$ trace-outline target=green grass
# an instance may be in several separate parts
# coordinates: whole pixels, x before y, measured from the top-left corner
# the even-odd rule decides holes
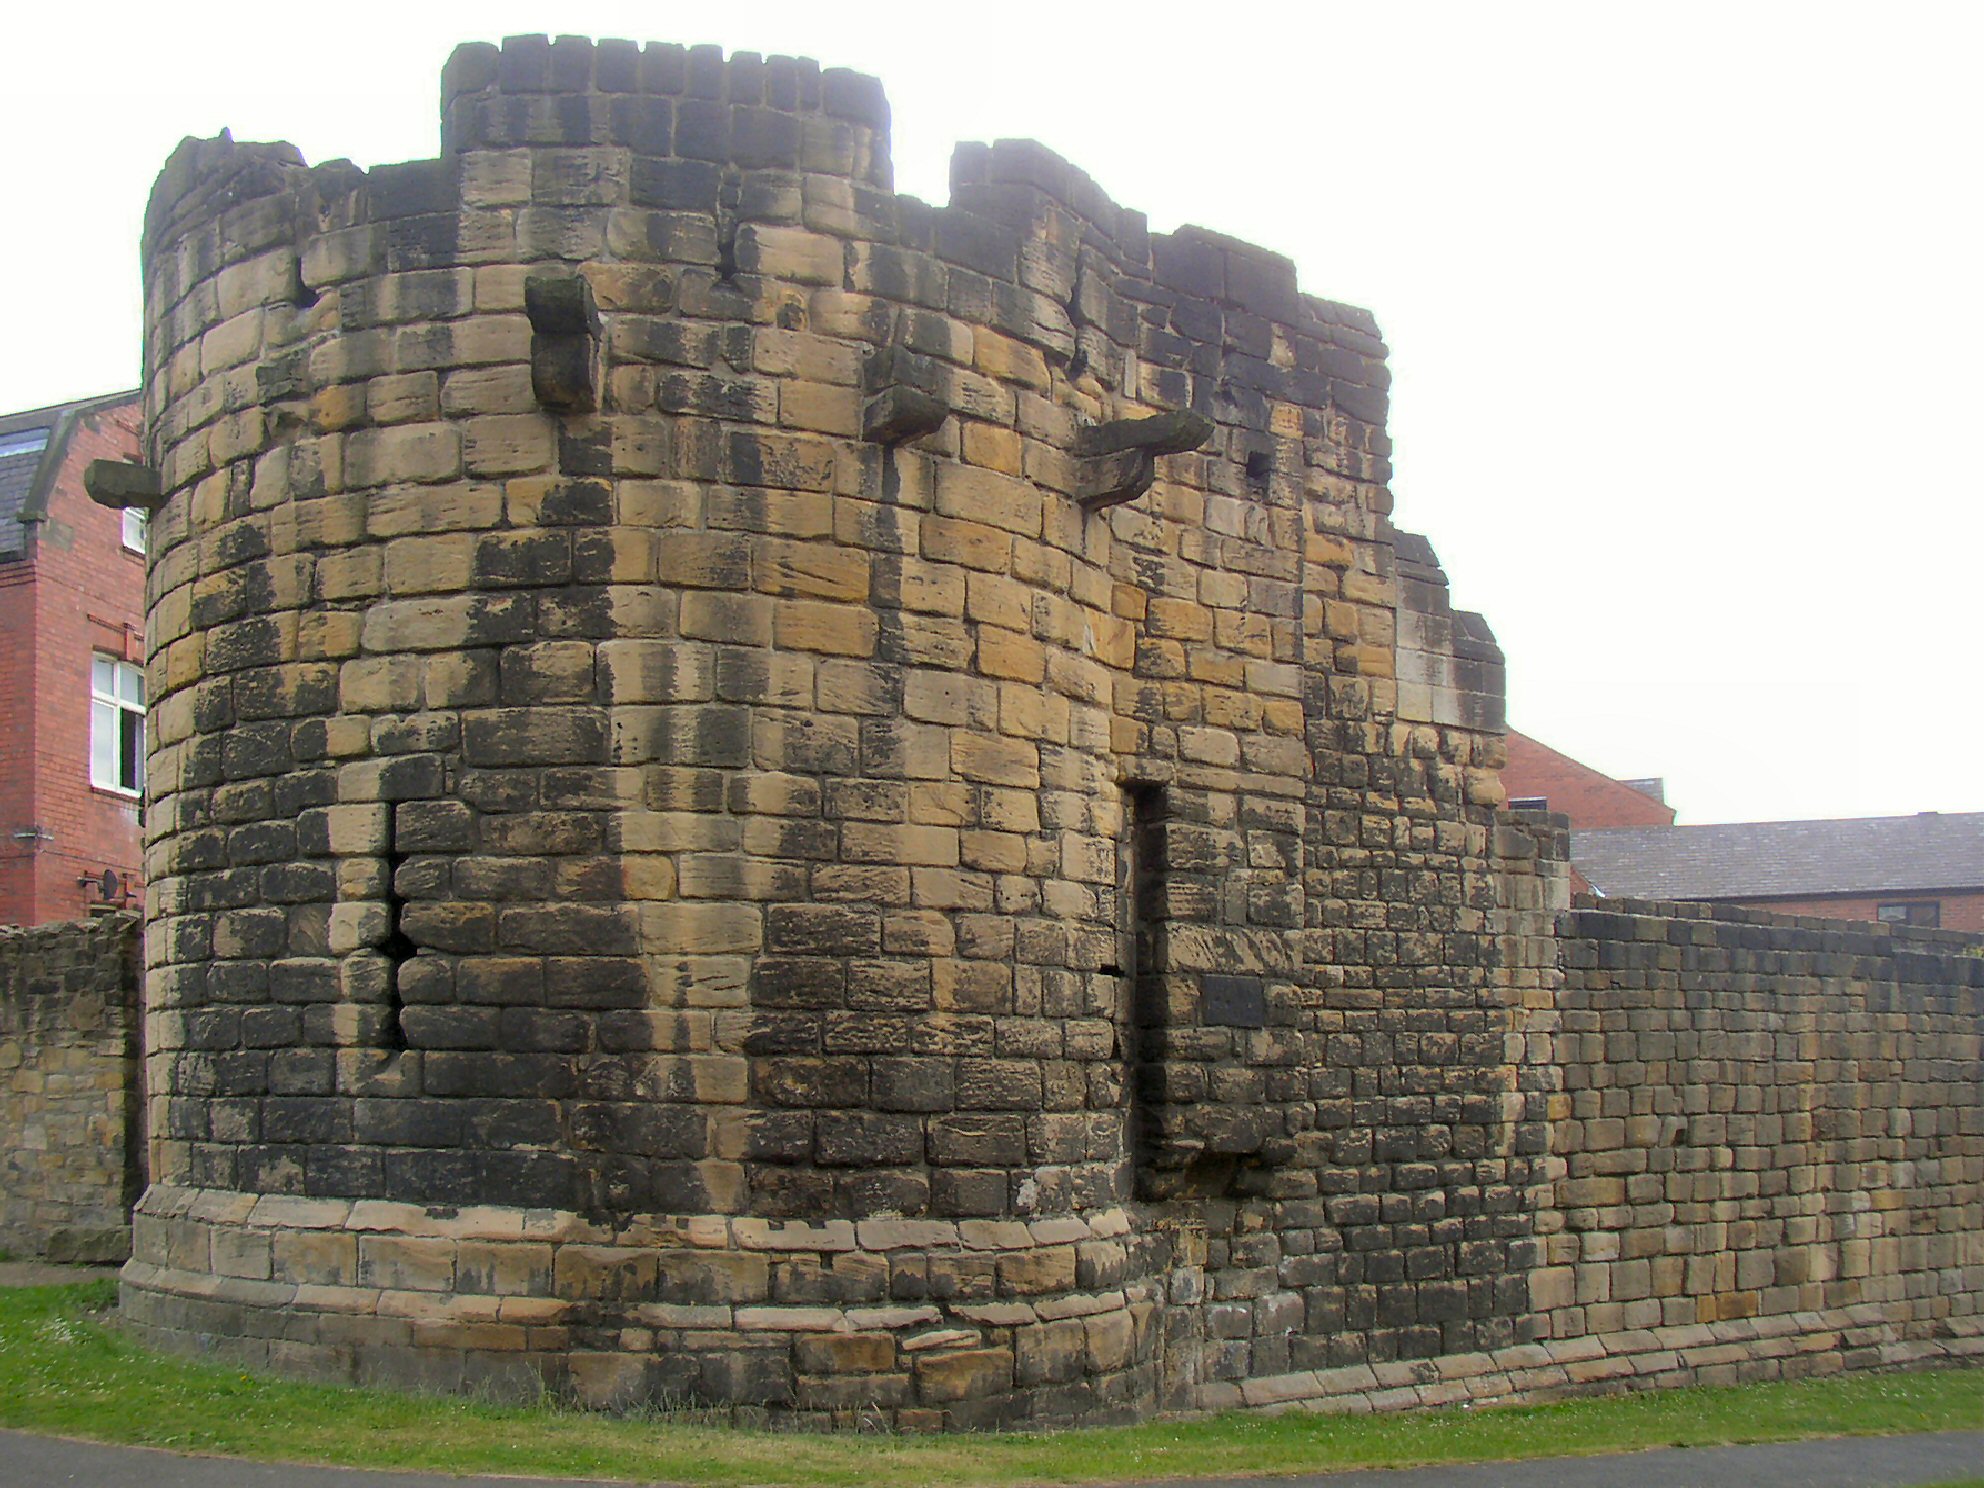
[[[1984,1370],[1878,1375],[1722,1389],[1653,1392],[1551,1405],[1371,1416],[1245,1415],[1074,1432],[1021,1432],[949,1438],[751,1432],[666,1421],[617,1418],[545,1405],[518,1407],[276,1381],[209,1363],[151,1354],[103,1324],[115,1283],[0,1291],[0,1426],[190,1452],[380,1468],[673,1481],[701,1485],[779,1485],[1084,1483],[1170,1476],[1312,1472],[1333,1468],[1488,1460],[1828,1436],[1984,1427]]]

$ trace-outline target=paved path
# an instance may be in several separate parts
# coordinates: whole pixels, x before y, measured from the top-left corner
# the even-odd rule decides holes
[[[1612,1456],[1398,1470],[1364,1471],[1266,1479],[1169,1481],[1162,1488],[1339,1488],[1904,1488],[1984,1475],[1984,1430],[1898,1437],[1852,1438],[1779,1445],[1660,1450]],[[78,1488],[519,1488],[520,1479],[370,1472],[184,1456],[147,1449],[102,1446],[12,1432],[0,1432],[0,1488],[74,1484]],[[603,1484],[559,1480],[562,1488],[610,1488]]]

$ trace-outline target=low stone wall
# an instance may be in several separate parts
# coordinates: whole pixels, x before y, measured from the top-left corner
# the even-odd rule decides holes
[[[1984,943],[1953,933],[1782,917],[1751,910],[1608,901],[1574,910],[1560,922],[1564,981],[1543,1028],[1557,1088],[1550,1096],[1551,1181],[1538,1225],[1546,1262],[1530,1279],[1540,1338],[1614,1337],[1643,1330],[1714,1328],[1745,1321],[1822,1338],[1800,1368],[1882,1361],[1893,1347],[1976,1335],[1984,1300]]]
[[[1500,973],[1517,1021],[1511,1036],[1524,1118],[1515,1128],[1517,1146],[1546,1149],[1526,1202],[1539,1262],[1510,1280],[1528,1287],[1516,1343],[1204,1380],[1194,1398],[1200,1408],[1269,1407],[1363,1411],[1803,1377],[1845,1370],[1984,1362],[1984,940],[1954,933],[1773,915],[1753,910],[1607,900],[1551,916],[1546,893],[1509,894]],[[1296,1338],[1291,1354],[1327,1357],[1327,1339]],[[1541,880],[1562,853],[1539,835]]]
[[[0,1247],[64,1261],[116,1261],[129,1251],[129,1209],[142,1186],[143,1148],[139,1057],[139,930],[136,916],[123,914],[24,929],[0,926]]]

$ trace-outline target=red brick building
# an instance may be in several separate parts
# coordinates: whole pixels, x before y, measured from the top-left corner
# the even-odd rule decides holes
[[[1728,904],[1787,914],[1887,922],[1984,933],[1984,813],[1921,813],[1915,816],[1573,831],[1572,861],[1601,893],[1615,896]]]
[[[1510,731],[1503,782],[1513,807],[1564,813],[1572,819],[1571,870],[1574,890],[1615,897],[1719,903],[1792,915],[1887,922],[1984,933],[1984,813],[1926,813],[1905,817],[1676,826],[1660,780],[1615,780],[1529,737]]]
[[[1664,803],[1662,782],[1658,779],[1623,781],[1609,777],[1529,737],[1511,730],[1507,737],[1507,763],[1501,776],[1512,806],[1569,815],[1573,831],[1600,828],[1665,826],[1674,823],[1676,811]]]
[[[141,905],[141,809],[144,748],[143,607],[146,533],[143,514],[99,507],[85,493],[82,472],[92,459],[135,459],[140,418],[137,394],[125,393],[0,417],[0,923],[29,925],[78,918],[104,906]]]

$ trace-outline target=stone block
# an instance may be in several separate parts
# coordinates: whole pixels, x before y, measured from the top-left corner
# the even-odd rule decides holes
[[[991,1348],[930,1352],[912,1355],[913,1372],[918,1398],[932,1405],[983,1399],[1012,1389],[1014,1377],[1014,1355],[1011,1349]]]

